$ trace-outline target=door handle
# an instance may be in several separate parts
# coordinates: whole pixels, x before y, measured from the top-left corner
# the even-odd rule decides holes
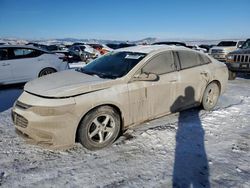
[[[204,71],[199,74],[207,76],[208,74],[208,72]]]
[[[177,82],[177,79],[172,79],[174,80],[170,80],[170,82]]]
[[[11,64],[7,63],[3,63],[2,66],[9,66]]]

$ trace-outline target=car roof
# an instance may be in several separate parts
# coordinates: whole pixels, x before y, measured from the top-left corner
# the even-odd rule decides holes
[[[26,48],[38,50],[49,53],[49,52],[43,49],[35,47],[31,45],[0,45],[0,48]]]
[[[135,46],[123,48],[115,50],[115,51],[120,52],[124,51],[131,52],[145,53],[148,54],[155,51],[168,50],[189,50],[193,51],[191,49],[181,46],[164,45],[137,45],[139,46]]]

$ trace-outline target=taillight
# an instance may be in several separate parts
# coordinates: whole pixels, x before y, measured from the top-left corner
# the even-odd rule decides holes
[[[67,56],[63,56],[65,57],[59,57],[59,59],[61,59],[63,61],[67,61],[68,60]]]

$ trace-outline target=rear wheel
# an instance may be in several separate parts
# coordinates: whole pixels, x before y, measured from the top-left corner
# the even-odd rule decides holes
[[[94,150],[101,149],[112,144],[115,141],[119,134],[121,126],[119,113],[111,107],[109,106],[102,106],[89,112],[83,119],[79,126],[77,135],[78,139],[83,146],[90,150]]]
[[[209,84],[208,85],[205,90],[203,95],[202,104],[203,108],[206,110],[211,110],[216,106],[220,93],[220,89],[217,83],[213,82]]]
[[[231,80],[234,80],[236,77],[236,73],[229,70],[228,71],[229,78],[227,79]]]
[[[46,75],[51,74],[55,72],[56,72],[56,70],[52,68],[46,68],[42,70],[41,71],[38,76],[39,77],[45,76]]]

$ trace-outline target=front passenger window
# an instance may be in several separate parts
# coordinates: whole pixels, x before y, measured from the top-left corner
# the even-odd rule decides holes
[[[172,52],[168,51],[170,52],[165,52],[160,54],[155,57],[154,57],[143,67],[142,72],[149,73],[153,73],[159,75],[175,71],[176,70],[174,62],[174,60]]]
[[[7,49],[0,49],[0,60],[7,60],[8,58],[8,53]]]

